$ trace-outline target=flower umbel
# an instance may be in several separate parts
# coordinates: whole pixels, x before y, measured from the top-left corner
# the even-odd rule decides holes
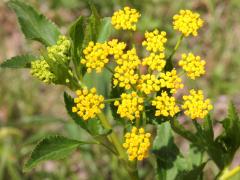
[[[124,7],[124,9],[123,10],[119,10],[115,12],[114,13],[112,17],[112,18],[111,22],[115,29],[119,30],[120,29],[127,30],[131,30],[135,31],[136,29],[136,23],[137,23],[140,16],[141,16],[139,12],[138,13],[136,9],[132,9],[129,7]]]
[[[96,114],[99,114],[104,107],[104,102],[103,104],[104,98],[102,95],[98,95],[96,94],[96,90],[97,89],[93,88],[89,90],[86,88],[82,89],[84,90],[77,90],[76,93],[77,97],[75,98],[74,99],[75,106],[73,107],[72,108],[72,112],[76,113],[85,120],[88,120],[92,118],[96,117]]]
[[[125,134],[125,141],[123,145],[124,148],[127,149],[127,152],[129,160],[132,161],[136,159],[140,161],[147,157],[148,157],[148,153],[151,143],[150,145],[150,140],[151,134],[149,133],[145,133],[145,130],[142,128],[138,129],[135,127],[133,127],[131,131]]]
[[[205,74],[205,70],[204,67],[206,63],[204,60],[201,60],[200,56],[194,56],[194,54],[193,53],[190,53],[186,54],[182,54],[182,59],[178,62],[179,66],[182,66],[183,70],[184,70],[187,72],[187,76],[188,76],[192,79],[196,79],[194,78],[199,77],[204,74]]]
[[[167,92],[163,92],[162,91],[161,96],[154,97],[156,98],[152,101],[152,105],[157,107],[156,108],[155,116],[161,116],[159,115],[166,116],[170,116],[172,117],[181,110],[179,108],[176,104],[176,99],[172,96],[168,96]]]
[[[170,92],[172,93],[176,93],[177,90],[183,88],[184,86],[182,82],[181,78],[178,77],[177,72],[174,68],[172,71],[168,71],[165,73],[160,73],[160,83],[162,88],[167,87],[165,88],[171,89]]]
[[[150,94],[150,93],[159,91],[160,89],[160,82],[156,77],[155,75],[147,74],[145,75],[141,75],[138,82],[137,89],[146,94]]]
[[[90,41],[88,45],[83,51],[85,58],[81,59],[81,63],[86,65],[88,74],[89,73],[92,72],[93,69],[95,69],[97,73],[101,72],[104,65],[108,63],[109,62],[109,58],[108,57],[110,48],[106,42],[102,43],[96,43],[95,45],[93,41]]]
[[[70,40],[65,36],[61,35],[58,40],[56,44],[56,45],[51,46],[47,47],[48,56],[51,60],[56,61],[58,61],[58,64],[60,60],[64,63],[69,62],[70,58],[69,56],[69,52],[71,44]]]
[[[192,119],[201,118],[203,119],[213,107],[211,104],[211,103],[210,99],[208,99],[204,100],[203,92],[204,91],[200,90],[197,91],[193,89],[191,90],[190,91],[190,95],[187,95],[183,96],[184,104],[182,105],[182,109],[186,110],[183,112]]]
[[[31,71],[30,71],[32,76],[33,76],[45,83],[49,84],[53,82],[56,77],[55,76],[50,70],[50,68],[48,64],[43,58],[43,56],[41,60],[32,61],[31,64]]]
[[[110,48],[109,53],[109,54],[114,56],[115,59],[121,58],[119,57],[124,53],[123,51],[126,47],[126,43],[122,42],[119,42],[118,39],[114,39],[110,41],[109,40],[108,44]]]
[[[138,74],[135,73],[135,69],[137,68],[140,63],[140,61],[136,53],[136,49],[134,48],[130,50],[125,54],[124,54],[118,59],[116,59],[116,63],[119,64],[115,67],[114,71],[113,82],[114,86],[124,87],[126,89],[130,89],[132,84],[133,85],[136,84],[137,81],[139,77]]]
[[[165,67],[166,63],[165,58],[164,60],[165,56],[164,53],[157,54],[153,53],[152,52],[149,56],[144,58],[142,64],[142,65],[147,66],[148,66],[149,69],[153,71],[155,70],[159,71],[163,71],[161,70]]]
[[[144,46],[146,46],[146,50],[152,52],[163,52],[165,48],[164,45],[167,42],[166,33],[167,32],[163,31],[159,32],[156,28],[153,32],[146,32],[145,35],[145,39],[147,39],[142,42],[143,47]]]
[[[192,11],[188,10],[180,10],[179,14],[177,14],[173,16],[173,28],[176,30],[180,31],[184,36],[188,36],[192,34],[193,36],[197,36],[198,34],[198,29],[202,27],[204,21],[201,19],[199,14],[197,13],[193,13]]]
[[[129,94],[125,93],[121,94],[121,102],[119,101],[115,101],[114,104],[115,106],[119,106],[118,107],[117,113],[122,117],[120,118],[126,118],[132,121],[132,120],[141,118],[140,117],[140,113],[143,109],[143,105],[144,99],[138,96],[136,92],[133,92]]]

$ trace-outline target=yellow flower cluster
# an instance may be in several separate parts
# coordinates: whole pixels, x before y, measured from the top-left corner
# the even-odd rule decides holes
[[[70,40],[68,40],[66,36],[61,35],[58,39],[56,44],[51,46],[47,47],[47,55],[48,59],[46,60],[42,55],[39,60],[33,61],[31,63],[31,71],[30,71],[32,75],[33,76],[42,81],[45,83],[49,84],[54,82],[55,79],[56,81],[56,76],[53,74],[49,65],[48,62],[49,61],[56,63],[68,63],[70,59],[69,55],[70,47],[71,45]]]
[[[190,95],[184,96],[183,95],[184,104],[182,105],[182,109],[186,110],[183,112],[192,119],[200,118],[204,118],[208,113],[209,111],[213,109],[213,105],[212,107],[211,102],[209,99],[204,100],[203,92],[204,91],[200,90],[197,91],[193,89],[191,90],[190,91]]]
[[[132,9],[129,7],[124,7],[124,9],[123,10],[119,10],[115,12],[114,13],[112,17],[111,22],[115,29],[119,30],[120,29],[127,30],[131,30],[135,31],[136,29],[136,24],[138,20],[141,15],[140,14],[136,9]]]
[[[157,79],[155,75],[147,74],[145,75],[141,75],[138,82],[137,89],[146,94],[150,94],[150,93],[159,91],[160,89],[160,80]]]
[[[155,116],[159,116],[162,115],[168,117],[166,116],[170,116],[172,117],[181,110],[179,108],[176,104],[176,101],[174,97],[172,96],[173,97],[168,96],[167,92],[163,92],[162,91],[161,96],[154,97],[156,98],[152,101],[152,105],[157,107],[156,108]]]
[[[116,59],[116,63],[119,64],[115,67],[114,71],[113,82],[114,86],[118,85],[119,87],[123,87],[126,89],[130,89],[132,84],[133,85],[136,84],[137,81],[139,77],[138,74],[135,74],[135,69],[137,68],[141,61],[139,59],[136,53],[136,49],[134,48],[126,52],[118,59]]]
[[[58,40],[56,44],[56,45],[51,46],[47,47],[48,57],[52,59],[51,60],[60,62],[58,61],[62,60],[64,62],[68,62],[70,59],[70,57],[68,56],[71,44],[70,40],[68,40],[66,36],[61,35]]]
[[[204,67],[206,63],[204,60],[201,60],[200,56],[194,56],[194,54],[193,53],[189,53],[187,54],[182,54],[182,58],[179,62],[179,66],[183,66],[181,67],[187,72],[187,76],[188,76],[192,79],[196,79],[194,78],[199,77],[204,74],[205,74],[205,70]]]
[[[149,133],[145,133],[145,130],[142,128],[138,129],[135,127],[133,127],[131,131],[125,134],[125,142],[123,143],[123,147],[128,150],[127,151],[128,157],[130,161],[132,161],[136,159],[140,161],[147,157],[148,157],[148,152],[150,148],[150,140],[151,134]]]
[[[147,66],[148,66],[148,68],[154,71],[154,70],[161,71],[162,71],[163,67],[164,68],[166,64],[165,58],[164,60],[165,56],[164,53],[160,53],[159,55],[154,53],[151,53],[149,56],[143,59],[142,65]]]
[[[42,58],[42,59],[34,61],[31,62],[31,69],[30,71],[31,75],[35,77],[41,81],[48,84],[52,83],[56,77],[55,76],[50,70],[50,68],[47,62]]]
[[[159,51],[159,52],[163,52],[165,48],[164,45],[167,41],[166,34],[167,33],[163,31],[159,32],[156,28],[153,32],[146,32],[145,35],[146,41],[145,39],[142,43],[143,46],[146,46],[146,50],[149,51],[151,51],[155,53]]]
[[[120,101],[115,101],[114,104],[115,106],[119,106],[118,107],[117,113],[123,118],[126,118],[130,120],[139,119],[140,117],[140,113],[143,109],[143,105],[144,99],[138,96],[136,92],[131,92],[130,94],[126,94],[126,93],[121,94],[121,104]]]
[[[115,59],[119,59],[124,52],[123,52],[126,47],[126,43],[122,42],[118,42],[118,39],[114,39],[110,41],[109,40],[108,44],[110,48],[109,50],[109,54],[114,56]]]
[[[83,51],[85,58],[81,59],[81,63],[86,65],[87,69],[87,72],[91,73],[94,68],[98,74],[100,71],[101,73],[103,66],[109,62],[109,58],[108,57],[110,48],[107,43],[107,42],[102,43],[98,43],[94,44],[95,43],[91,41],[88,45]]]
[[[75,98],[74,99],[75,106],[73,107],[72,108],[72,112],[76,113],[85,120],[85,121],[90,119],[96,117],[96,114],[99,114],[104,107],[104,98],[102,95],[98,95],[96,94],[96,90],[97,89],[93,88],[89,90],[86,88],[85,88],[81,90],[77,90],[76,93],[77,97]]]
[[[164,87],[171,89],[170,92],[172,93],[176,93],[177,90],[183,88],[184,86],[182,82],[181,78],[178,77],[177,72],[174,68],[172,71],[168,71],[165,73],[160,73],[160,80],[161,88],[165,88]]]
[[[197,13],[193,13],[192,11],[188,10],[180,10],[179,14],[174,15],[173,18],[173,27],[175,30],[179,30],[185,36],[189,36],[191,33],[193,36],[197,36],[198,34],[198,29],[202,27],[204,21],[201,19],[199,14]]]

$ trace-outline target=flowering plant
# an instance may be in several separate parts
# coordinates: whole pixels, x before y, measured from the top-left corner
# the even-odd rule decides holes
[[[58,27],[30,6],[20,1],[12,0],[8,4],[16,12],[22,30],[26,38],[38,41],[45,45],[38,56],[32,55],[23,55],[14,57],[2,63],[0,67],[17,68],[29,68],[32,76],[47,84],[60,85],[66,86],[74,95],[63,93],[67,112],[76,123],[93,137],[93,141],[89,142],[72,139],[61,136],[49,137],[43,140],[36,146],[25,165],[24,170],[29,170],[33,168],[39,163],[45,160],[65,158],[82,144],[96,144],[101,145],[118,158],[128,173],[131,179],[139,179],[138,167],[141,161],[155,160],[156,178],[161,179],[202,179],[203,169],[210,160],[214,162],[219,169],[218,177],[224,179],[228,178],[238,171],[239,167],[230,172],[228,167],[232,160],[236,151],[240,145],[240,140],[235,132],[240,131],[240,123],[239,118],[233,105],[229,107],[229,115],[222,123],[225,131],[216,138],[213,132],[212,119],[208,112],[213,109],[210,99],[205,98],[202,90],[190,88],[184,92],[180,91],[184,88],[183,77],[195,80],[205,74],[205,61],[199,56],[191,52],[184,52],[178,62],[174,61],[174,56],[184,38],[191,36],[197,36],[204,22],[198,13],[187,10],[180,10],[178,14],[173,16],[173,27],[179,38],[174,48],[166,54],[167,32],[156,29],[145,32],[144,39],[141,44],[137,44],[132,38],[138,28],[137,23],[141,15],[136,9],[125,7],[113,13],[112,17],[101,18],[94,6],[90,3],[92,14],[88,17],[79,17],[71,26],[67,35],[61,35]],[[173,133],[177,133],[190,142],[188,157],[184,156],[173,141]],[[195,133],[187,129],[178,121],[178,117],[183,117],[187,120],[191,120],[195,128]],[[122,31],[129,35],[128,42],[124,42],[113,35],[115,31]]]

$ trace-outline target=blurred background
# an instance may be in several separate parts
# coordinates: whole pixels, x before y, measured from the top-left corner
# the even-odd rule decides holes
[[[108,156],[104,149],[93,146],[85,146],[66,160],[58,161],[49,161],[39,166],[33,171],[29,173],[22,173],[22,166],[27,157],[38,140],[48,135],[55,134],[60,134],[79,139],[85,139],[89,138],[86,132],[75,126],[66,113],[62,96],[64,88],[60,86],[47,86],[30,76],[28,70],[20,70],[0,69],[0,180],[37,179],[121,179],[127,177],[125,170],[118,166],[117,159]],[[168,33],[168,44],[169,48],[174,46],[179,35],[172,30],[172,16],[181,9],[190,9],[199,12],[205,21],[204,27],[200,31],[198,38],[188,38],[184,40],[178,52],[175,56],[176,60],[180,58],[181,52],[187,52],[191,51],[202,56],[207,61],[207,73],[204,77],[194,81],[184,80],[189,87],[201,87],[207,96],[212,99],[214,106],[213,116],[217,122],[225,118],[228,102],[232,100],[240,111],[240,108],[240,33],[240,0],[175,0],[175,1],[163,0],[93,0],[96,6],[102,16],[111,16],[114,11],[126,5],[133,7],[139,10],[142,15],[138,26],[139,31],[134,36],[135,41],[140,44],[144,35],[144,31],[156,28],[164,30]],[[6,1],[0,0],[0,64],[5,59],[20,54],[31,52],[38,54],[41,47],[39,43],[27,41],[20,31],[14,12],[7,7]],[[87,0],[25,0],[41,12],[58,25],[61,29],[62,33],[66,33],[70,24],[80,15],[86,16],[90,14],[88,6]],[[141,176],[145,179],[153,179],[152,169],[151,163],[146,165],[142,164]],[[216,169],[213,165],[206,170],[205,179],[212,179]],[[179,140],[178,145],[184,150],[185,141]],[[220,126],[215,125],[215,135],[221,132]],[[237,154],[233,165],[239,163],[240,156]]]

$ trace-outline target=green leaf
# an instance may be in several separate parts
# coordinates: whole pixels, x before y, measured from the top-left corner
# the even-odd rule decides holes
[[[27,55],[16,56],[4,61],[0,66],[2,68],[25,68],[30,67],[31,60],[32,61],[38,60],[37,59],[37,57],[32,55],[27,54]]]
[[[236,152],[240,146],[240,138],[239,134],[240,130],[240,119],[238,115],[237,111],[233,103],[230,103],[228,110],[228,116],[221,122],[223,126],[224,130],[224,132],[217,138],[218,142],[222,143],[225,151],[226,151],[225,158],[226,164],[231,162]]]
[[[40,42],[47,46],[54,45],[57,41],[58,38],[60,34],[60,32],[56,25],[54,24],[43,15],[38,12],[32,7],[26,4],[21,1],[15,0],[10,0],[8,4],[15,12],[18,18],[19,23],[21,27],[21,29],[27,39],[35,40]]]
[[[114,30],[112,25],[111,23],[111,19],[110,17],[106,17],[102,19],[101,19],[99,31],[97,41],[99,42],[103,42],[107,40],[112,34]]]
[[[154,140],[153,145],[153,153],[155,154],[157,161],[157,165],[156,169],[157,175],[157,179],[162,180],[169,180],[182,179],[179,177],[185,177],[186,173],[190,177],[196,177],[196,179],[201,177],[202,170],[204,166],[202,167],[202,157],[203,153],[197,148],[191,145],[187,156],[185,157],[183,156],[178,148],[174,142],[174,139],[171,127],[168,121],[157,126],[157,135]],[[200,168],[201,165],[202,168]]]
[[[89,88],[95,87],[97,90],[98,94],[99,94],[103,95],[106,99],[109,98],[110,94],[111,86],[111,79],[112,75],[108,70],[104,69],[103,70],[101,73],[91,72],[93,73],[88,73],[84,76],[83,81],[84,84]]]
[[[113,117],[113,118],[116,122],[120,122],[122,125],[126,126],[126,122],[129,122],[127,121],[123,118],[121,118],[119,114],[117,112],[118,107],[114,105],[114,102],[111,102],[110,105],[111,113]],[[115,98],[120,98],[121,95],[124,91],[124,89],[119,87],[119,86],[114,87],[113,80],[111,83],[111,88],[110,97],[108,97],[112,99]]]
[[[191,142],[195,142],[196,141],[195,137],[193,133],[187,130],[180,124],[176,118],[172,118],[170,121],[171,125],[171,127],[175,133],[179,134],[180,135],[185,138]]]
[[[177,175],[177,169],[175,165],[174,167],[174,164],[177,159],[180,152],[179,151],[173,140],[173,137],[171,129],[169,122],[165,122],[160,125],[157,126],[157,134],[154,140],[153,145],[153,152],[155,155],[157,159],[157,165],[156,169],[157,173],[157,178],[165,180],[172,179]]]
[[[76,72],[78,76],[82,78],[83,74],[84,75],[83,71],[83,67],[80,62],[81,58],[82,58],[83,44],[85,36],[85,30],[84,30],[86,23],[86,18],[80,16],[71,26],[69,30],[69,34],[72,42],[71,50],[71,54],[72,60],[76,68]]]
[[[186,170],[179,172],[175,179],[178,180],[190,180],[188,179],[197,180],[201,180],[203,176],[203,170],[206,164],[206,162],[202,163],[201,165],[193,167],[191,170]]]
[[[54,137],[50,137],[46,138],[39,142],[39,143],[34,149],[30,157],[26,163],[24,167],[24,171],[29,171],[41,162],[47,160],[55,160],[62,159],[66,157],[71,153],[80,145],[87,144],[84,142],[66,138],[62,136],[52,136]]]
[[[213,130],[212,121],[210,114],[208,114],[206,118],[204,120],[203,124],[203,128],[204,132],[209,139],[213,140],[214,138],[214,134]]]
[[[189,148],[188,154],[186,160],[191,164],[194,166],[198,166],[201,165],[203,158],[203,152],[205,152],[192,144],[191,145],[190,143]]]

